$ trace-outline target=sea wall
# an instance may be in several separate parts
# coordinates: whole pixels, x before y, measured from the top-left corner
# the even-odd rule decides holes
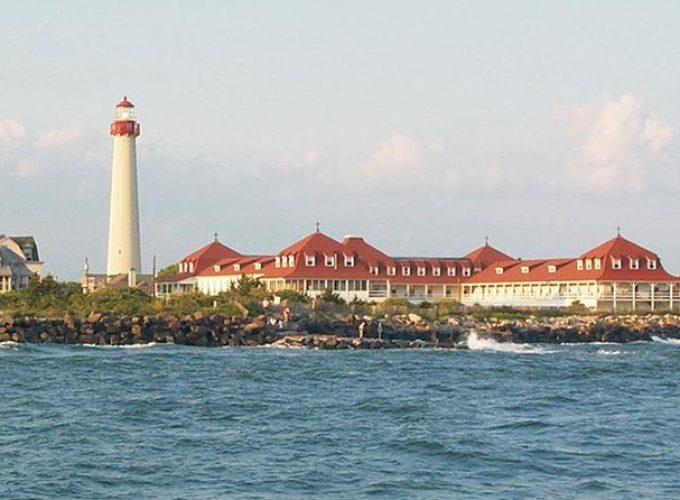
[[[670,315],[624,316],[575,316],[540,318],[530,317],[520,320],[478,320],[471,316],[453,316],[442,322],[427,322],[415,314],[394,316],[386,318],[354,317],[331,319],[320,319],[293,315],[285,324],[279,317],[230,317],[217,314],[207,316],[200,314],[180,317],[168,316],[121,316],[94,314],[84,319],[67,316],[60,318],[5,317],[0,322],[0,341],[39,343],[115,345],[157,343],[171,343],[206,347],[217,346],[252,346],[271,345],[336,349],[341,348],[411,348],[423,347],[464,348],[468,334],[475,332],[479,338],[489,338],[501,342],[528,343],[565,343],[650,341],[653,335],[664,338],[680,338],[680,316]]]

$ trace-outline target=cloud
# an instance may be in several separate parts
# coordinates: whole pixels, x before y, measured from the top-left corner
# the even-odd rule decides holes
[[[35,178],[38,174],[37,166],[35,160],[31,159],[23,159],[18,164],[14,174],[16,178],[23,179]]]
[[[395,133],[382,144],[369,161],[370,165],[376,168],[389,170],[394,169],[400,169],[406,167],[414,167],[420,164],[421,160],[422,146],[410,137],[397,133]]]
[[[672,130],[666,125],[658,121],[651,119],[647,119],[643,131],[643,137],[653,152],[658,152],[670,142],[672,138]]]
[[[44,149],[59,148],[75,142],[80,139],[81,133],[79,129],[75,128],[71,129],[54,129],[41,134],[36,140],[34,144],[37,148]]]
[[[16,147],[26,135],[26,129],[22,124],[12,119],[0,118],[0,146]]]
[[[670,127],[649,116],[649,112],[643,102],[633,94],[625,94],[617,99],[607,98],[598,103],[581,106],[563,107],[558,112],[566,119],[570,132],[576,136],[576,143],[567,162],[566,177],[573,184],[588,191],[596,192],[643,191],[649,182],[650,174],[658,154],[672,140],[672,131]]]

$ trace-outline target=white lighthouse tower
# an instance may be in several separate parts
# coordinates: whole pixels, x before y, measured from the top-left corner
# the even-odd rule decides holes
[[[140,127],[134,117],[134,105],[125,97],[116,106],[115,120],[110,127],[110,134],[113,138],[113,157],[107,266],[107,276],[123,274],[133,275],[141,272],[141,260],[139,214],[136,156],[136,138],[140,133]]]

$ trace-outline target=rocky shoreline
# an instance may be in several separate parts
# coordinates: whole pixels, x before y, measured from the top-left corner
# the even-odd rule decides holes
[[[83,319],[67,316],[59,318],[6,317],[0,321],[0,342],[113,345],[128,345],[158,343],[170,343],[206,347],[231,346],[272,346],[330,349],[437,348],[467,348],[468,334],[475,333],[480,339],[491,339],[498,342],[529,343],[570,343],[651,341],[653,337],[680,339],[680,316],[673,315],[619,316],[566,316],[539,318],[531,316],[520,320],[494,320],[480,321],[471,316],[453,316],[442,322],[427,322],[415,314],[391,316],[387,318],[353,317],[332,319],[321,319],[294,315],[285,323],[273,316],[233,317],[218,314],[204,315],[200,314],[185,316],[122,316],[95,314]]]

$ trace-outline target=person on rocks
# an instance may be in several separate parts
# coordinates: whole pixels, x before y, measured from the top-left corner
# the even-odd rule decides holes
[[[366,328],[366,322],[364,321],[362,321],[358,328],[358,333],[360,341],[361,340],[363,340]]]
[[[285,325],[287,326],[290,320],[290,309],[289,307],[285,307],[282,312],[284,326]]]
[[[377,327],[377,333],[378,339],[382,340],[383,338],[383,322],[381,321],[379,321]]]

